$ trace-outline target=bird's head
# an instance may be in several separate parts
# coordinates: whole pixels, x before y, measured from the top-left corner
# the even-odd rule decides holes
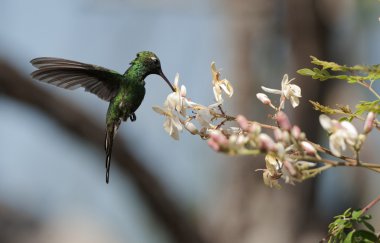
[[[168,84],[173,91],[175,91],[174,87],[172,85],[168,79],[167,79],[162,70],[160,61],[158,57],[152,52],[148,51],[144,51],[137,53],[137,54],[136,58],[132,61],[131,65],[137,65],[144,69],[146,76],[151,74],[155,74],[161,76]]]

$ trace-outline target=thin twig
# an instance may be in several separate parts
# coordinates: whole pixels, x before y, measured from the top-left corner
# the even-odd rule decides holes
[[[362,209],[362,214],[363,214],[365,213],[377,203],[380,201],[380,195],[379,195],[366,206]]]

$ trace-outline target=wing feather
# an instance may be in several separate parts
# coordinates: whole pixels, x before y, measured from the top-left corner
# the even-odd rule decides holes
[[[54,85],[66,89],[73,90],[82,87],[87,91],[92,93],[105,100],[108,101],[115,96],[120,85],[124,80],[123,76],[115,71],[98,66],[60,58],[46,57],[42,57],[31,60],[31,64],[38,69],[31,73],[32,77],[40,81]]]

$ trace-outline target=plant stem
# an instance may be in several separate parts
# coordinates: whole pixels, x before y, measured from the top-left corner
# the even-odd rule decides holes
[[[366,206],[362,209],[362,214],[366,213],[366,212],[378,202],[380,201],[380,195],[379,195]]]
[[[356,82],[364,87],[368,88],[370,92],[374,94],[377,98],[378,99],[380,100],[380,96],[372,87],[372,85],[367,83],[363,81],[358,81],[360,82]]]

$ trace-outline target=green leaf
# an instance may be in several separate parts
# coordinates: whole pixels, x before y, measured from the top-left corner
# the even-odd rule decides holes
[[[373,226],[369,223],[365,221],[363,221],[363,223],[371,232],[375,232],[375,230]]]
[[[354,230],[350,232],[349,232],[345,238],[343,243],[352,243],[353,233],[354,235],[355,230]]]
[[[348,208],[343,214],[343,215],[348,216],[350,216],[351,212],[351,208]]]
[[[356,243],[379,243],[379,238],[372,232],[371,232],[364,230],[357,230],[359,231],[355,231],[352,236],[351,242]]]
[[[336,75],[335,77],[336,79],[347,80],[349,79],[349,76],[345,75]]]
[[[331,69],[333,71],[346,71],[346,67],[333,62],[322,61],[318,59],[315,57],[311,56],[312,60],[311,62],[314,64],[318,65],[323,67],[323,69]]]
[[[356,106],[357,111],[355,113],[359,115],[363,114],[363,113],[372,111],[373,112],[377,114],[380,114],[380,100],[376,100],[374,101],[359,101],[361,102],[357,105]]]
[[[354,210],[352,213],[352,219],[357,220],[358,220],[361,215],[362,215],[362,211],[360,210]]]
[[[315,75],[315,72],[310,69],[306,68],[302,69],[299,69],[297,72],[298,74],[306,76],[311,76]]]
[[[311,76],[313,79],[317,79],[321,81],[324,81],[328,79],[337,79],[344,80],[351,84],[362,82],[370,82],[371,84],[375,81],[380,79],[380,64],[372,65],[373,66],[359,65],[352,66],[342,65],[334,62],[322,61],[315,57],[311,56],[312,61],[310,62],[320,67],[319,68],[315,67],[312,69],[306,68],[298,70],[299,74],[307,76]]]
[[[376,235],[374,227],[366,221],[372,218],[367,214],[363,214],[361,210],[354,210],[348,209],[342,214],[334,217],[335,220],[328,225],[329,241],[327,242],[336,243],[380,243],[380,238]],[[359,228],[364,228],[359,224],[363,224],[370,230],[358,229]]]

